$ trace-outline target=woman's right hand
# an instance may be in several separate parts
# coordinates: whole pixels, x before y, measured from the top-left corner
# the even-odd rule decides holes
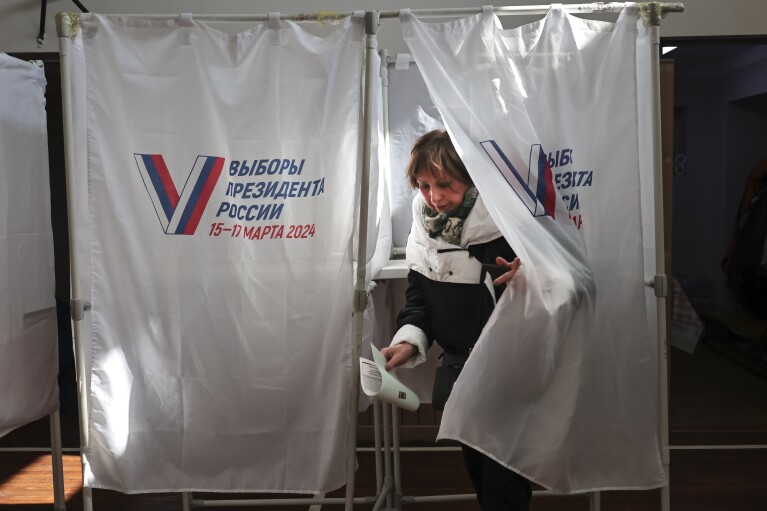
[[[406,342],[403,342],[394,346],[386,347],[380,350],[385,357],[387,361],[385,368],[388,372],[408,361],[418,351],[417,347]]]

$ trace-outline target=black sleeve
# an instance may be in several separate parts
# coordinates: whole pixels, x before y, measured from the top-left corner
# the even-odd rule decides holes
[[[476,245],[472,245],[468,247],[470,254],[484,264],[495,264],[495,259],[499,256],[508,261],[512,261],[517,255],[503,236],[489,242]],[[505,284],[500,286],[495,286],[494,289],[497,302],[506,287]],[[485,272],[483,271],[480,277],[480,282],[484,282]]]
[[[503,236],[489,242],[475,245],[470,245],[468,249],[471,255],[477,259],[482,263],[494,264],[496,257],[500,256],[508,261],[512,261],[517,255]]]
[[[399,313],[397,319],[397,328],[399,329],[404,325],[409,324],[417,327],[423,331],[427,337],[428,347],[430,347],[433,341],[433,335],[431,325],[430,308],[420,281],[424,277],[417,272],[410,270],[408,276],[408,286],[406,292],[406,304]]]

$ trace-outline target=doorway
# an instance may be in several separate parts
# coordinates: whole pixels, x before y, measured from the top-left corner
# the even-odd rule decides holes
[[[764,189],[745,198],[749,186],[754,186],[754,171],[767,161],[767,40],[697,40],[663,41],[665,59],[673,60],[674,70],[673,147],[670,178],[673,201],[671,212],[672,272],[676,292],[669,331],[671,367],[670,378],[670,445],[684,447],[767,446],[767,315],[760,311],[755,301],[767,300],[767,290],[754,278],[766,267],[762,261],[767,218],[757,220],[751,207]],[[733,248],[743,244],[743,236],[750,236],[749,247],[759,246],[759,255],[751,254],[749,275],[733,275]],[[759,224],[749,234],[742,231],[750,213],[751,224]],[[767,191],[762,195],[767,204]]]

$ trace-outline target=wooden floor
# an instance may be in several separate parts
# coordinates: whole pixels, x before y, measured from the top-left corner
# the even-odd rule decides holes
[[[672,352],[670,429],[671,433],[671,503],[673,511],[767,511],[767,449],[757,446],[767,446],[767,382],[740,367],[706,346],[699,346],[693,356],[676,350]],[[50,453],[30,449],[49,446],[48,420],[42,419],[17,430],[0,439],[0,510],[32,511],[53,509]],[[414,452],[404,450],[401,461],[404,496],[470,493],[471,488],[458,451]],[[179,494],[150,494],[129,496],[110,491],[93,490],[94,509],[100,511],[143,510],[154,511],[182,509]],[[660,511],[660,492],[654,491],[607,492],[602,493],[601,507],[603,511]],[[80,462],[76,451],[65,451],[64,462],[66,504],[69,511],[82,509]],[[589,498],[584,496],[535,497],[532,511],[585,511],[589,509]],[[71,391],[62,384],[62,432],[65,450],[76,448],[79,442]],[[372,453],[362,450],[358,454],[359,468],[356,479],[357,496],[374,495],[375,472]],[[416,511],[470,511],[480,509],[473,501],[433,504],[412,504],[404,507]],[[310,506],[251,506],[242,509],[306,511]],[[193,494],[195,499],[236,498],[252,498],[248,495],[230,495]],[[341,497],[345,493],[343,488],[328,495]],[[370,433],[363,426],[359,436],[363,439]],[[370,505],[358,505],[355,509],[372,509]],[[321,509],[342,509],[342,506],[326,506]]]

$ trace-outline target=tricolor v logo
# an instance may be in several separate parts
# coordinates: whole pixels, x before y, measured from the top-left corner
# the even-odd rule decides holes
[[[177,234],[190,235],[194,234],[204,210],[220,175],[224,164],[224,158],[212,156],[198,156],[185,184],[180,197],[162,156],[158,154],[143,154],[133,153],[145,186],[149,194],[165,234]]]
[[[532,144],[526,177],[520,174],[494,140],[479,142],[499,171],[511,187],[523,202],[534,217],[549,215],[555,219],[556,199],[556,190],[553,183],[551,167],[541,145],[537,144]]]

